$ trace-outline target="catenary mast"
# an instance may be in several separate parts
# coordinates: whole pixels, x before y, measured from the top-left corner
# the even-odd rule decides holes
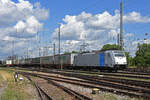
[[[121,51],[123,48],[123,2],[121,0],[120,7],[120,40],[119,44]]]

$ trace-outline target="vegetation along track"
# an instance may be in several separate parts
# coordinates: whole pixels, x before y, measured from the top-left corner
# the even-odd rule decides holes
[[[61,85],[56,83],[57,82],[52,81],[52,79],[48,78],[40,77],[40,76],[38,77],[45,79],[46,81],[47,79],[49,83],[60,88],[69,94],[74,97],[78,100],[92,100],[92,99],[75,91]],[[19,74],[21,74],[27,77],[28,77],[28,79],[32,81],[28,76],[30,75],[31,76],[37,76],[39,75],[29,73],[25,73],[19,72]],[[53,100],[51,98],[47,100]],[[44,100],[46,99],[42,99],[40,100]],[[41,95],[40,97],[42,97]],[[34,82],[34,84],[35,84],[35,83]],[[36,86],[37,88],[37,85]],[[41,90],[41,89],[40,88],[40,90]],[[39,92],[39,94],[40,94],[40,93]],[[47,96],[48,96],[48,95],[47,94]]]
[[[67,76],[74,77],[83,79],[85,80],[80,80],[72,79],[53,77],[52,79],[52,76],[47,75],[35,74],[31,74],[30,72],[30,76],[31,75],[43,78],[48,80],[52,80],[62,82],[73,84],[74,84],[87,87],[90,88],[98,88],[103,91],[115,92],[117,94],[123,94],[136,97],[150,98],[149,93],[150,95],[150,90],[148,87],[147,89],[141,86],[142,87],[138,87],[127,85],[122,84],[113,82],[104,81],[96,79],[94,78],[96,77],[90,77],[92,76],[88,77],[87,75],[81,75],[73,74],[63,73],[57,72],[58,75],[58,73],[65,76]],[[56,75],[56,72],[52,72],[50,73],[55,73]],[[23,74],[28,74],[29,76],[29,73],[25,73]]]

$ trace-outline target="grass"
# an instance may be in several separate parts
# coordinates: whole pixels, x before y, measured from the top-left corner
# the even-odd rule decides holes
[[[17,71],[30,72],[32,72],[26,69],[13,67],[0,67],[0,70],[4,70],[11,73]]]
[[[7,69],[0,69],[0,79],[5,80],[3,81],[7,81],[7,86],[1,97],[1,100],[32,100],[33,98],[32,94],[27,92],[26,90],[27,82],[24,80],[19,82],[15,82],[14,79],[13,74],[14,72],[6,68]]]
[[[0,74],[0,81],[3,81],[3,78]]]
[[[4,86],[3,85],[3,81],[4,81],[2,76],[0,74],[0,87]]]
[[[61,97],[61,100],[65,100],[64,97]]]
[[[118,100],[116,96],[112,94],[107,95],[109,94],[104,94],[100,96],[101,100]]]
[[[20,85],[15,83],[16,82],[9,82],[9,84],[8,84],[6,89],[4,93],[3,94],[1,99],[4,100],[27,100],[28,96],[28,94],[24,92],[23,86]]]

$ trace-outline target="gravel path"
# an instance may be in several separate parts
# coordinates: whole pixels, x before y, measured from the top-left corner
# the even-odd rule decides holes
[[[5,80],[2,88],[0,88],[0,100],[1,100],[1,96],[5,89],[7,85],[7,82]]]

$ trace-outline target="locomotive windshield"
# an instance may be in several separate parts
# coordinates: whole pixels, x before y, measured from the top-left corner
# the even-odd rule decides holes
[[[116,53],[115,56],[118,57],[124,57],[125,56],[124,53]]]
[[[125,56],[124,52],[120,51],[115,51],[114,54],[116,57],[124,57]]]

